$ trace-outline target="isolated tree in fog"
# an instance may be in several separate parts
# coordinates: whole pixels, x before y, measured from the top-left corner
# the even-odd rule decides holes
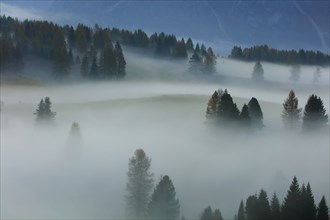
[[[252,79],[258,81],[263,81],[264,79],[264,70],[261,63],[259,62],[261,61],[257,61],[255,65],[254,66],[252,74]]]
[[[320,67],[317,67],[314,73],[313,78],[313,83],[318,83],[319,81],[320,76],[321,78],[321,72],[322,74],[321,69]]]
[[[298,108],[298,99],[295,95],[294,91],[292,89],[289,93],[288,97],[284,102],[283,104],[282,119],[285,126],[290,129],[296,128],[299,122],[301,115],[301,108]]]
[[[301,206],[302,212],[301,216],[302,216],[301,220],[315,220],[316,218],[316,208],[314,200],[314,197],[309,183],[308,183],[306,188],[304,184],[303,184],[301,188]]]
[[[209,119],[214,119],[214,118],[216,115],[217,104],[219,100],[219,95],[218,91],[215,91],[209,101],[207,107],[206,114],[206,118]]]
[[[272,198],[271,201],[270,207],[271,211],[271,218],[269,219],[274,220],[279,220],[281,216],[280,205],[280,203],[276,194],[277,193],[274,193]]]
[[[320,220],[329,220],[329,209],[326,203],[325,197],[323,196],[318,206],[317,211],[317,218],[315,219]]]
[[[180,206],[179,201],[176,197],[176,194],[175,189],[172,182],[166,174],[160,181],[156,187],[152,195],[151,200],[148,207],[148,217],[152,219],[174,220],[179,218],[180,210]]]
[[[296,177],[294,177],[288,191],[283,203],[282,208],[282,215],[281,219],[284,220],[300,220],[302,211],[301,208],[301,202],[300,204],[301,198],[301,192],[299,186],[298,181]]]
[[[328,115],[326,114],[326,110],[324,107],[323,102],[320,97],[315,96],[314,94],[309,97],[309,98],[305,106],[303,119],[303,123],[302,125],[304,130],[312,130],[319,129],[325,126],[328,121]]]
[[[253,97],[252,97],[248,104],[248,109],[250,114],[252,125],[253,125],[257,128],[262,129],[260,128],[264,127],[263,120],[263,114],[261,108],[257,99]]]
[[[291,75],[290,75],[289,79],[294,82],[298,82],[300,78],[301,70],[300,65],[293,65],[290,70]]]
[[[128,180],[126,187],[127,189],[126,203],[127,205],[127,213],[128,217],[141,219],[147,217],[148,204],[150,195],[153,185],[153,173],[150,172],[151,158],[147,157],[143,149],[137,149],[135,152],[133,157],[129,159],[128,170],[127,174]]]
[[[46,123],[53,122],[54,119],[56,114],[55,112],[52,112],[51,107],[52,104],[49,97],[45,97],[45,100],[43,99],[42,98],[35,113],[34,114],[36,115],[36,119],[37,123]]]

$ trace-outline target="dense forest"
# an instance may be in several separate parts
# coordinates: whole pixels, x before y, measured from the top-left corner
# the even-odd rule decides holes
[[[189,55],[191,55],[189,62],[191,71],[195,72],[210,73],[215,73],[216,58],[211,47],[207,49],[205,45],[194,44],[191,38],[185,39],[177,39],[175,35],[168,35],[163,32],[159,34],[155,33],[149,37],[145,32],[139,29],[133,32],[128,30],[113,28],[101,28],[97,24],[92,28],[79,23],[76,28],[69,25],[60,26],[51,22],[46,21],[24,20],[23,22],[4,15],[0,17],[1,30],[0,47],[1,51],[0,64],[1,73],[9,72],[20,73],[28,64],[25,58],[29,56],[32,57],[47,60],[52,62],[52,72],[55,77],[62,77],[68,75],[70,71],[75,65],[79,65],[81,77],[95,79],[114,78],[118,79],[123,78],[126,74],[126,62],[121,44],[122,45],[133,47],[141,49],[141,53],[144,52],[163,59],[183,60],[187,60]]]
[[[297,51],[298,50],[280,50],[268,47],[267,45],[263,45],[259,46],[255,46],[248,48],[243,49],[238,46],[234,46],[231,51],[229,58],[240,60],[249,61],[265,61],[274,63],[289,64],[291,65],[296,64],[311,65],[315,65],[328,66],[330,63],[330,56],[319,51],[314,51],[301,49]]]

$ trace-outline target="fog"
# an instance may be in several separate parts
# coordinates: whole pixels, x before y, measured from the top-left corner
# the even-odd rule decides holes
[[[151,169],[155,176],[155,185],[159,180],[159,176],[167,174],[172,180],[181,204],[181,214],[188,218],[198,218],[205,207],[219,208],[224,218],[232,219],[238,210],[239,202],[263,188],[270,198],[275,191],[282,202],[294,175],[298,177],[299,184],[310,182],[317,204],[324,194],[329,202],[329,137],[328,130],[323,133],[303,136],[300,131],[290,133],[283,128],[281,118],[282,104],[291,88],[295,89],[300,107],[304,107],[309,95],[314,93],[323,99],[328,114],[329,110],[329,69],[323,69],[319,84],[312,83],[315,67],[302,66],[300,82],[289,82],[290,67],[264,63],[266,85],[249,82],[254,63],[244,63],[235,61],[218,59],[217,76],[213,78],[202,79],[188,75],[186,61],[175,62],[154,59],[127,52],[127,78],[119,82],[101,82],[89,83],[85,82],[61,85],[54,83],[46,83],[40,86],[29,86],[1,85],[1,99],[4,103],[1,112],[1,218],[125,218],[125,190],[127,178],[128,160],[137,148],[143,148],[148,156],[152,158]],[[235,134],[210,126],[205,119],[206,104],[214,91],[220,88],[227,88],[240,109],[252,96],[258,99],[264,114],[265,129],[247,135]],[[53,104],[52,110],[56,112],[55,126],[48,128],[41,128],[35,125],[35,117],[34,113],[41,98],[49,96]],[[80,124],[82,139],[81,153],[73,157],[67,155],[68,142],[70,127],[74,120]]]

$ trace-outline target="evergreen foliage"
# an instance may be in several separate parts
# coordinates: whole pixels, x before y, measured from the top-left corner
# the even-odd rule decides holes
[[[89,73],[89,77],[92,79],[97,79],[99,77],[98,72],[98,67],[96,61],[96,57],[94,57],[92,63],[91,68]]]
[[[261,108],[257,99],[253,97],[252,97],[248,104],[248,109],[250,114],[252,125],[259,129],[262,129],[260,128],[264,127],[263,120],[263,114]]]
[[[324,107],[323,102],[320,97],[315,96],[314,94],[309,97],[309,98],[305,106],[304,111],[303,122],[302,126],[304,131],[310,131],[320,129],[324,127],[327,124],[328,120],[328,115],[326,114],[326,110]]]
[[[316,208],[314,199],[312,191],[309,183],[308,183],[306,188],[304,184],[303,184],[301,188],[301,206],[302,212],[301,217],[302,215],[302,220],[315,220],[316,218]]]
[[[55,35],[54,37],[53,44],[53,71],[54,75],[60,77],[65,76],[69,74],[70,66],[70,58],[67,52],[66,45],[64,38],[64,36],[61,30],[58,30]]]
[[[244,208],[244,204],[243,200],[241,200],[240,205],[238,211],[237,217],[236,220],[246,220]]]
[[[301,218],[302,210],[300,205],[301,199],[301,191],[296,177],[294,177],[288,191],[283,203],[282,210],[282,215],[281,219],[284,220],[300,220]]]
[[[227,122],[234,121],[239,119],[239,115],[240,113],[237,107],[236,103],[234,103],[232,98],[230,94],[229,94],[226,89],[221,96],[219,100],[217,111],[217,117],[220,122]]]
[[[325,54],[318,51],[309,51],[301,49],[299,50],[281,50],[270,48],[266,45],[262,45],[258,46],[254,46],[250,48],[244,48],[242,51],[242,47],[234,46],[229,57],[229,58],[248,61],[264,61],[276,63],[291,64],[319,65],[329,65],[330,61],[330,55]]]
[[[329,209],[326,203],[325,197],[323,196],[318,206],[317,211],[317,218],[315,219],[320,220],[329,220]]]
[[[219,209],[217,209],[213,212],[211,207],[209,206],[206,208],[205,208],[201,216],[200,220],[223,220],[221,213]]]
[[[88,77],[89,73],[89,60],[87,54],[85,53],[82,60],[80,67],[80,73],[81,77],[85,78]]]
[[[180,206],[179,201],[176,197],[176,194],[175,189],[172,182],[166,174],[160,181],[156,187],[152,195],[151,200],[148,207],[149,218],[153,219],[157,219],[172,220],[179,219],[180,210]]]
[[[198,74],[202,72],[203,64],[203,60],[201,56],[200,56],[198,52],[195,51],[191,57],[190,56],[189,63],[189,72],[196,74]]]
[[[245,128],[250,128],[251,126],[251,119],[250,114],[248,108],[248,107],[245,103],[243,106],[240,114],[239,117],[240,122],[244,129]]]
[[[45,97],[45,99],[41,99],[41,100],[35,113],[34,113],[36,116],[36,122],[39,124],[50,124],[54,122],[54,120],[56,113],[54,112],[52,112],[51,107],[52,104],[49,97]]]
[[[119,41],[117,41],[115,47],[115,53],[117,69],[117,73],[116,74],[118,79],[122,79],[126,74],[126,63],[122,49],[122,48]]]
[[[264,79],[264,70],[261,63],[259,62],[261,61],[257,61],[254,66],[252,74],[252,79],[258,81],[263,81]]]
[[[274,193],[272,198],[271,201],[270,207],[271,211],[271,215],[270,219],[273,220],[280,220],[281,216],[280,203],[276,194],[277,193]]]
[[[207,107],[206,114],[206,118],[209,119],[214,119],[216,116],[217,105],[219,101],[219,95],[218,91],[215,91],[209,101]]]
[[[296,128],[299,122],[301,115],[301,108],[298,108],[298,99],[295,95],[294,91],[292,90],[290,90],[288,97],[284,102],[283,104],[282,119],[284,124],[288,129],[292,129]]]
[[[135,152],[133,158],[129,159],[128,170],[127,174],[128,180],[126,187],[127,191],[126,201],[127,207],[127,213],[128,217],[133,218],[142,219],[147,217],[148,205],[150,195],[153,185],[153,173],[150,172],[151,158],[147,157],[143,149],[137,149]]]

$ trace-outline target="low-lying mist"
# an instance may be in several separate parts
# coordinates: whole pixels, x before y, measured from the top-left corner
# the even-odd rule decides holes
[[[294,83],[284,80],[290,76],[289,68],[271,64],[264,64],[265,80],[272,83],[269,87],[245,82],[248,72],[252,72],[253,64],[225,60],[223,64],[218,58],[218,69],[219,75],[242,78],[242,83],[235,83],[231,81],[198,81],[192,77],[184,80],[187,73],[185,62],[160,61],[127,53],[127,78],[119,82],[76,83],[71,85],[17,86],[1,86],[1,99],[4,103],[1,110],[1,218],[125,218],[125,191],[127,178],[128,160],[137,148],[142,148],[152,160],[151,170],[155,175],[156,185],[161,175],[169,175],[173,182],[181,205],[181,214],[188,218],[198,218],[205,207],[209,205],[220,210],[224,218],[232,219],[237,211],[241,200],[263,188],[271,195],[275,191],[282,202],[293,176],[297,176],[299,182],[310,182],[317,204],[324,194],[329,202],[329,136],[328,131],[318,134],[304,135],[299,130],[290,132],[284,129],[281,119],[282,104],[291,88],[295,89],[300,107],[304,107],[309,95],[314,93],[321,97],[329,113],[329,83],[324,82],[330,78],[325,69],[319,84],[314,85],[311,81],[314,67],[302,67],[302,83]],[[234,134],[209,125],[205,120],[206,105],[213,92],[219,88],[227,88],[240,109],[252,96],[258,99],[264,115],[264,129],[250,134]],[[56,112],[55,125],[49,128],[36,126],[34,113],[41,98],[49,96],[53,104],[51,109]],[[76,155],[68,152],[68,140],[71,125],[75,120],[81,127],[82,143]],[[238,75],[241,67],[242,75]]]

